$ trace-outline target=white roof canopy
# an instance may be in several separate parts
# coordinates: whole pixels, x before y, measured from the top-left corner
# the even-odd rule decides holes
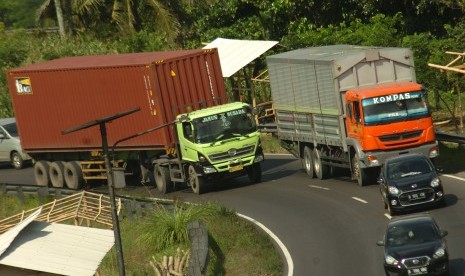
[[[202,48],[206,49],[217,48],[218,50],[223,77],[229,77],[254,60],[278,43],[277,41],[244,40],[218,38],[204,47]]]

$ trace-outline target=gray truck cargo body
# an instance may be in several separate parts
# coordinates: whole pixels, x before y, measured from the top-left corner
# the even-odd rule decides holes
[[[405,48],[389,48],[342,45],[315,47],[295,50],[267,57],[270,80],[272,99],[276,114],[277,127],[279,139],[286,140],[340,146],[346,150],[346,131],[344,121],[345,91],[357,88],[395,82],[416,82],[412,50]]]

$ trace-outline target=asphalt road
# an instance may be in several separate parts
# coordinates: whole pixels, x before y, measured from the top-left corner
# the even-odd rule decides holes
[[[325,180],[309,179],[301,168],[299,160],[287,155],[267,155],[266,160],[263,164],[263,183],[250,185],[247,178],[227,181],[216,187],[212,187],[210,192],[197,196],[187,189],[182,189],[170,194],[170,198],[182,198],[192,202],[215,201],[220,203],[258,221],[274,233],[286,247],[292,257],[293,265],[292,275],[313,275],[336,276],[343,275],[363,276],[384,275],[382,264],[383,259],[382,248],[376,245],[376,241],[382,239],[386,225],[389,219],[383,206],[377,185],[361,187],[344,175],[336,178]],[[449,231],[447,238],[449,247],[451,271],[452,276],[465,276],[465,216],[463,199],[465,198],[465,179],[459,179],[443,174],[442,179],[446,195],[447,206],[443,208],[425,210],[433,215],[442,229]],[[33,180],[31,168],[19,171],[0,165],[0,182],[32,184]]]

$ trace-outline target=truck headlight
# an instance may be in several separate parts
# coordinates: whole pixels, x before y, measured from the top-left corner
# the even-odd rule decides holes
[[[254,161],[254,163],[256,163],[264,161],[264,157],[263,154],[259,154],[261,155],[256,155]]]
[[[209,174],[217,172],[217,170],[212,166],[203,166],[203,171],[205,174]]]

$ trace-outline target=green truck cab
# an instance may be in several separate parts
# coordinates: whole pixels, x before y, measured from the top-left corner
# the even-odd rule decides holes
[[[177,154],[171,154],[178,158],[166,159],[157,158],[153,161],[155,180],[158,190],[163,193],[168,192],[175,182],[186,182],[197,195],[206,191],[210,185],[217,185],[223,179],[232,178],[247,175],[254,184],[260,182],[262,173],[260,164],[264,159],[259,133],[256,126],[253,109],[247,103],[235,102],[198,110],[178,115],[175,126],[178,139]]]

